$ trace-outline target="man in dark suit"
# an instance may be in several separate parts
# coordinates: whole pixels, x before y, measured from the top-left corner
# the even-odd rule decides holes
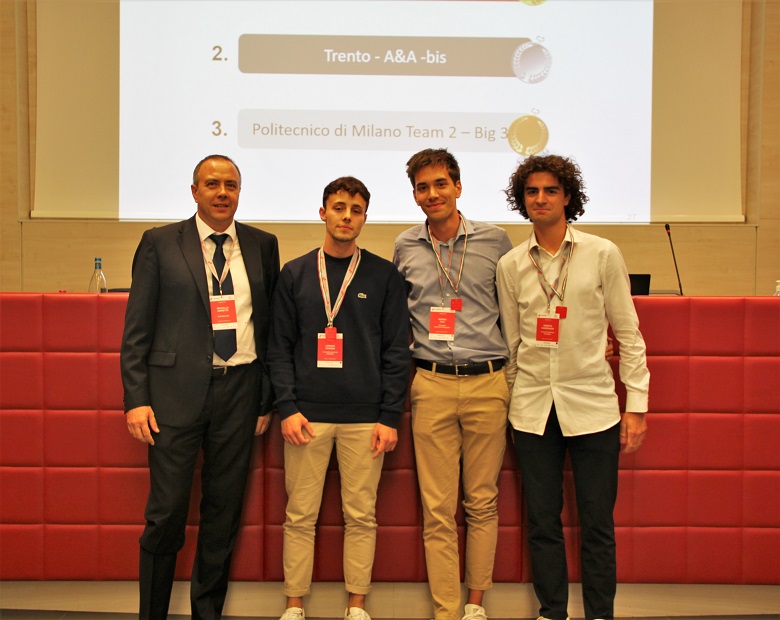
[[[274,235],[234,221],[241,185],[240,171],[230,158],[214,154],[200,161],[193,172],[192,193],[198,213],[188,220],[145,231],[134,258],[132,285],[128,301],[121,355],[121,365],[127,426],[133,437],[147,444],[151,486],[145,513],[146,526],[140,540],[140,619],[166,619],[178,552],[183,545],[193,476],[199,449],[203,449],[202,490],[199,532],[191,585],[192,618],[206,620],[220,619],[226,595],[231,556],[239,525],[253,439],[268,428],[271,393],[266,367],[269,301],[279,273],[278,241]]]

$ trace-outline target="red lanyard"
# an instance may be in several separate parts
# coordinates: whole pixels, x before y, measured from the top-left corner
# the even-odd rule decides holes
[[[341,307],[347,289],[355,275],[361,259],[361,253],[360,248],[356,248],[341,285],[336,302],[335,307],[331,310],[331,304],[324,250],[321,246],[318,252],[318,269],[319,281],[328,321],[327,327],[333,327],[334,320]]]
[[[457,281],[455,282],[451,279],[449,271],[451,267],[452,257],[454,246],[457,241],[457,236],[449,253],[449,259],[447,267],[445,268],[442,261],[441,256],[437,248],[438,242],[432,234],[429,225],[428,227],[429,240],[436,258],[439,269],[439,274],[440,288],[443,294],[444,287],[441,275],[443,273],[456,295],[458,295],[458,291],[462,276],[467,247],[468,233],[463,226],[465,232],[464,243],[464,247],[460,263]],[[460,216],[461,224],[463,221],[462,215]]]
[[[573,236],[569,242],[568,255],[562,257],[562,265],[560,274],[552,284],[548,282],[538,262],[539,248],[536,246],[531,247],[531,237],[529,237],[529,245],[528,256],[537,271],[540,285],[547,301],[547,310],[549,313],[550,302],[556,295],[563,304],[566,285],[568,277],[568,267],[573,255],[574,245]],[[567,232],[571,235],[567,225]],[[559,283],[561,284],[559,289]]]

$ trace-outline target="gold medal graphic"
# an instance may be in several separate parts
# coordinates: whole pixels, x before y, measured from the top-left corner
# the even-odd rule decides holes
[[[509,127],[507,133],[507,137],[509,144],[514,151],[523,156],[528,156],[537,154],[546,147],[549,137],[549,132],[547,126],[540,118],[530,115],[524,115],[515,119]]]

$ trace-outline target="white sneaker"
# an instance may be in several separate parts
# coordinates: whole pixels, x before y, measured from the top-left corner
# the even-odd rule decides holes
[[[487,616],[484,608],[478,605],[472,604],[466,604],[464,610],[465,612],[461,619],[462,620],[487,620]]]
[[[345,612],[344,620],[371,620],[369,615],[363,608],[355,607],[349,607]]]
[[[286,609],[280,618],[280,620],[305,620],[305,616],[303,608],[298,607],[291,607]]]
[[[551,620],[547,618],[542,616],[540,616],[536,619],[539,620]],[[569,616],[568,618],[567,616],[566,620],[570,620]]]

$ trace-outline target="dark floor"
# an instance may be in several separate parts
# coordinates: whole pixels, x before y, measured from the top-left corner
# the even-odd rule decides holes
[[[0,609],[0,620],[137,620],[137,614],[117,613],[67,612],[55,611],[7,610]],[[634,618],[630,620],[780,620],[780,615],[776,614],[765,615],[691,616],[680,617],[662,616],[647,618]],[[261,617],[247,617],[225,616],[222,620],[275,620]],[[170,615],[168,620],[188,620],[190,616],[180,615]],[[534,619],[516,619],[520,620],[536,620]]]

